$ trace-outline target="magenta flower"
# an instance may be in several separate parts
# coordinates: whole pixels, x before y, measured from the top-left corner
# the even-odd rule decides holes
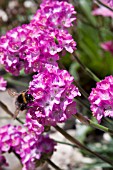
[[[65,70],[60,70],[57,68],[53,70],[48,68],[48,70],[44,70],[43,72],[33,76],[33,81],[30,82],[29,89],[30,94],[32,94],[34,98],[34,100],[30,105],[31,108],[28,111],[28,115],[29,113],[32,117],[32,119],[36,120],[41,124],[44,126],[55,125],[59,122],[65,122],[72,114],[76,114],[76,104],[74,100],[73,102],[74,97],[79,96],[80,96],[80,94],[77,87],[75,87],[72,83],[74,79],[73,77],[69,75],[69,73]]]
[[[27,73],[40,71],[44,67],[46,63],[51,64],[56,66],[58,65],[56,61],[60,59],[58,53],[62,51],[64,49],[71,53],[72,53],[75,48],[76,44],[72,38],[72,36],[65,31],[53,30],[50,31],[46,29],[41,28],[39,25],[30,24],[28,25],[22,25],[22,27],[18,27],[8,32],[7,32],[6,36],[2,36],[0,40],[0,44],[1,62],[4,66],[7,71],[17,76],[22,68],[24,68],[25,72]]]
[[[21,127],[17,126],[19,127],[8,125],[1,127],[0,130],[0,150],[3,152],[7,152],[11,150],[12,148],[12,150],[16,150],[16,152],[19,152],[20,150],[21,144],[21,140],[20,135],[21,135],[25,132],[18,132],[18,129]]]
[[[73,15],[76,13],[73,6],[66,2],[61,2],[57,1],[49,2],[44,1],[41,5],[41,7],[37,12],[33,19],[30,23],[25,25],[19,26],[9,31],[5,35],[0,38],[0,52],[1,56],[0,60],[1,64],[3,64],[6,70],[16,76],[19,75],[20,71],[24,68],[25,73],[38,72],[42,71],[45,66],[45,64],[51,64],[55,66],[58,66],[57,61],[59,57],[58,53],[64,50],[64,49],[69,52],[72,53],[76,48],[76,44],[72,37],[68,32],[66,28],[70,27],[72,25],[72,21],[76,19]]]
[[[72,26],[72,22],[76,19],[75,15],[76,13],[73,6],[70,4],[66,2],[62,1],[61,2],[57,1],[47,0],[43,0],[42,4],[40,5],[41,9],[37,11],[31,22],[37,22],[42,24],[49,29],[50,29],[51,26],[51,28],[64,29],[69,27]]]
[[[94,10],[93,10],[92,14],[95,15],[101,15],[105,17],[112,17],[113,19],[113,11],[112,11],[105,7],[101,5],[99,5],[99,8],[98,8]],[[111,8],[113,7],[113,1],[111,0],[101,0],[103,3]]]
[[[24,166],[22,170],[32,170],[30,169],[35,170],[36,168],[36,163],[39,167],[41,163],[45,163],[43,162],[47,159],[46,158],[50,157],[55,149],[54,148],[54,147],[56,144],[54,141],[47,136],[40,136],[34,140],[34,138],[30,138],[29,135],[27,136],[25,136],[23,142],[24,140],[24,142],[21,147],[21,151],[22,150],[20,154],[21,159],[22,163]]]
[[[36,120],[32,119],[32,116],[28,113],[26,116],[26,123],[24,124],[28,129],[30,133],[35,133],[37,137],[38,136],[41,135],[44,131],[44,126],[41,124]]]
[[[44,162],[48,157],[52,157],[51,156],[55,150],[54,148],[56,144],[52,139],[47,136],[39,136],[39,138],[37,139],[35,139],[35,143],[33,139],[28,138],[27,140],[25,139],[21,149],[22,149],[22,151],[20,155],[21,159],[22,159],[22,163],[24,166],[22,170],[32,170],[30,169],[34,170],[36,169],[36,165],[40,166],[40,164],[44,163]]]
[[[23,28],[27,27],[25,26],[21,27],[18,27],[11,30],[6,33],[6,35],[2,36],[0,39],[0,46],[1,60],[1,64],[3,64],[5,68],[8,72],[10,72],[14,75],[18,75],[20,70],[22,69],[24,64],[23,59],[19,56],[23,55],[24,51],[24,43],[26,39],[27,31],[27,30]]]
[[[112,53],[113,55],[113,41],[106,41],[108,42],[101,43],[101,47],[106,51],[108,51]]]
[[[105,77],[105,79],[97,83],[96,88],[93,88],[90,94],[89,98],[90,104],[91,102],[91,108],[90,106],[92,113],[93,111],[93,115],[94,115],[100,124],[102,117],[108,117],[106,116],[113,117],[113,76],[107,76],[109,77]]]
[[[25,128],[20,126],[7,125],[0,128],[0,155],[0,165],[6,166],[8,165],[6,162],[5,157],[2,156],[3,153],[8,152],[13,152],[17,154],[20,158],[21,162],[22,162],[23,166],[22,170],[35,170],[36,168],[36,164],[39,165],[41,164],[39,163],[43,163],[46,158],[50,157],[55,150],[54,148],[56,144],[54,141],[47,136],[42,136],[41,133],[38,137],[38,135],[35,135],[35,131],[33,134],[31,131],[27,131]],[[45,159],[43,159],[44,157]]]
[[[0,91],[5,91],[6,89],[7,81],[5,81],[3,77],[0,76]]]

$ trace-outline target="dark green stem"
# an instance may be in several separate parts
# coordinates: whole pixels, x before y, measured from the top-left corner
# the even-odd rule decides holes
[[[87,94],[86,92],[74,79],[74,84],[76,85],[83,96],[87,99],[89,95],[88,96],[88,92]]]
[[[45,160],[49,163],[47,164],[50,164],[54,169],[59,170],[63,170],[60,168],[56,165],[55,166],[55,162],[54,164],[50,159]]]
[[[105,132],[108,132],[112,134],[113,136],[113,131],[106,127],[99,124],[95,123],[91,120],[79,113],[77,113],[73,116],[76,118],[82,123],[86,125],[88,125],[94,128],[101,130]]]
[[[74,60],[74,57],[79,64],[83,70],[84,72],[85,70],[86,74],[88,74],[90,78],[92,78],[94,81],[99,82],[100,80],[95,74],[82,63],[76,55],[71,56],[73,57]]]
[[[79,90],[83,96],[87,99],[89,95],[85,92],[83,88],[74,80],[74,84],[79,88]],[[59,59],[59,63],[58,61],[60,68],[61,68],[66,70],[65,66],[62,64],[60,60]]]
[[[0,101],[0,105],[2,109],[12,117],[15,116],[13,114],[8,108],[2,101]],[[18,118],[15,119],[22,124],[23,124],[25,123]]]
[[[96,0],[99,4],[105,7],[111,11],[113,12],[113,9],[108,6],[100,1],[101,0]]]
[[[84,106],[87,110],[91,110],[89,108],[89,104],[88,104],[84,102],[83,101],[81,98],[77,97],[76,96],[75,100],[78,104]]]
[[[78,146],[65,142],[55,140],[55,142],[56,142],[60,144],[68,145],[74,148]]]
[[[113,162],[112,162],[106,158],[91,150],[81,143],[75,138],[74,138],[70,135],[57,125],[56,127],[55,125],[55,129],[60,132],[64,137],[65,135],[65,138],[69,140],[71,142],[76,145],[80,148],[85,150],[99,158],[105,162],[109,164],[113,167]]]
[[[28,84],[24,82],[22,82],[9,78],[5,78],[5,79],[9,84],[14,85],[23,86],[28,88]]]

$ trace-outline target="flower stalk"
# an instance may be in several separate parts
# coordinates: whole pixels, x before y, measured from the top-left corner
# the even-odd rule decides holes
[[[8,108],[2,101],[0,101],[0,105],[2,109],[12,117],[15,116],[13,114]],[[16,116],[16,119],[19,123],[24,124],[24,122],[18,118]]]
[[[97,129],[102,130],[102,131],[111,133],[113,136],[113,131],[110,129],[106,127],[101,125],[94,122],[88,118],[79,113],[77,113],[73,116],[76,118],[82,123],[86,125],[90,126]]]
[[[53,162],[49,159],[45,160],[49,163],[47,164],[50,164],[54,169],[59,170],[63,170],[60,168]]]
[[[57,142],[57,143],[70,146],[74,148],[77,146],[70,143],[60,141],[56,140],[54,141]]]
[[[81,98],[78,97],[74,100],[78,103],[80,104],[78,105],[81,105],[87,109],[88,111],[89,109],[89,103],[85,103]]]
[[[88,96],[88,92],[87,94],[86,92],[74,79],[74,84],[76,85],[83,96],[87,99],[89,95]]]
[[[76,83],[78,82],[74,80],[74,83],[78,88],[81,94],[87,99],[89,95],[79,84],[80,83]],[[62,61],[58,61],[60,68],[64,69],[65,70],[66,70],[65,66],[60,62]]]
[[[85,70],[86,74],[88,74],[90,78],[92,78],[94,81],[99,82],[100,80],[93,72],[82,63],[76,55],[72,55],[73,60],[75,57],[76,60],[79,64],[83,70],[84,72]]]
[[[14,80],[10,78],[5,78],[5,81],[6,79],[8,83],[11,84],[20,86],[27,87],[28,89],[28,84],[24,82],[21,82],[17,80]]]
[[[105,162],[109,164],[113,167],[113,162],[112,162],[106,158],[91,150],[81,143],[75,138],[74,138],[70,135],[57,125],[56,124],[55,129],[60,132],[63,136],[71,142],[76,145],[80,148],[85,150],[99,158]]]

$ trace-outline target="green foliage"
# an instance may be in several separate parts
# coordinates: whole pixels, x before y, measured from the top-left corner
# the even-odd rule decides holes
[[[78,18],[77,21],[77,25],[75,39],[77,42],[77,51],[76,53],[83,63],[90,69],[101,79],[105,77],[107,75],[113,74],[113,56],[108,52],[103,51],[100,46],[101,43],[108,40],[112,40],[113,36],[111,29],[111,25],[112,21],[110,18],[105,18],[100,16],[96,17],[91,14],[93,4],[92,3],[90,0],[80,0],[77,7],[78,11],[78,15],[77,13]],[[74,67],[73,65],[72,69]]]

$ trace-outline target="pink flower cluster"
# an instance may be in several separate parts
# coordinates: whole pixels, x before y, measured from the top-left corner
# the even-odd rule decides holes
[[[63,122],[67,120],[72,114],[76,114],[76,102],[72,100],[77,96],[80,96],[78,89],[72,84],[74,79],[67,71],[59,69],[57,62],[59,59],[58,53],[64,50],[64,49],[69,52],[72,53],[75,48],[76,44],[72,37],[68,32],[68,27],[72,26],[72,22],[76,19],[75,16],[76,13],[73,6],[65,1],[61,1],[43,0],[42,4],[29,24],[23,25],[13,29],[7,32],[6,35],[1,37],[0,42],[1,63],[5,66],[6,70],[15,75],[19,75],[20,71],[23,67],[26,73],[32,72],[39,73],[36,75],[34,75],[33,79],[30,83],[28,91],[32,95],[34,99],[30,106],[26,119],[26,125],[30,131],[34,132],[38,135],[39,133],[44,131],[44,126],[56,125],[59,122]]]
[[[19,126],[13,126],[9,125],[4,127],[0,129],[0,141],[1,153],[13,151],[19,156],[23,165],[23,170],[31,170],[35,169],[35,163],[40,163],[42,158],[43,159],[49,156],[53,153],[55,144],[54,141],[47,136],[42,136],[46,126],[54,126],[58,123],[65,122],[72,114],[76,114],[76,103],[77,102],[73,101],[74,97],[81,95],[77,87],[73,84],[74,78],[65,70],[60,70],[56,61],[60,58],[58,53],[63,51],[67,51],[71,53],[76,49],[76,44],[72,37],[68,32],[68,27],[72,26],[72,22],[76,19],[74,15],[76,14],[74,7],[65,1],[51,0],[43,0],[43,2],[33,18],[30,23],[20,26],[9,31],[5,35],[0,38],[0,50],[1,62],[4,66],[6,70],[14,75],[18,76],[20,72],[23,68],[26,74],[32,72],[35,74],[32,81],[30,82],[28,92],[33,96],[33,100],[28,105],[28,111],[26,117],[26,121],[24,129]],[[26,127],[29,131],[26,131],[25,127]]]
[[[49,1],[44,1],[41,5],[39,10],[37,11],[35,16],[33,18],[30,23],[25,25],[19,26],[9,31],[5,35],[0,38],[0,48],[1,64],[3,64],[6,70],[16,76],[20,74],[20,70],[24,68],[26,74],[27,73],[41,71],[45,65],[45,63],[51,64],[57,66],[57,60],[59,60],[59,56],[58,53],[62,51],[64,49],[69,52],[72,53],[75,48],[76,44],[72,37],[68,32],[67,28],[71,26],[73,21],[75,20],[75,16],[73,16],[76,12],[74,11],[74,7],[70,4],[66,2],[53,1],[47,0]]]
[[[0,91],[5,91],[6,89],[7,81],[5,81],[3,77],[0,76]]]
[[[107,76],[109,77],[105,77],[105,79],[97,83],[96,88],[93,88],[90,94],[89,99],[89,100],[91,104],[91,111],[92,111],[94,116],[95,116],[99,123],[101,122],[102,117],[108,117],[106,116],[113,117],[113,76]]]
[[[76,87],[72,84],[73,80],[73,77],[69,75],[69,73],[65,70],[59,70],[57,67],[54,71],[50,69],[51,70],[46,70],[43,72],[33,76],[33,80],[30,82],[29,89],[30,94],[34,97],[34,101],[31,103],[30,104],[30,108],[28,111],[28,118],[31,114],[32,119],[36,120],[41,124],[44,126],[49,125],[55,125],[59,122],[63,122],[67,120],[72,114],[76,114],[76,104],[74,100],[73,102],[73,98],[77,96],[80,96],[80,94],[77,87]],[[26,122],[29,123],[30,123],[30,121]]]
[[[24,127],[18,126],[7,125],[0,128],[0,158],[1,166],[7,166],[6,160],[4,156],[2,156],[3,153],[8,152],[14,152],[20,159],[23,165],[23,166],[22,170],[35,170],[36,168],[36,164],[39,165],[46,160],[46,158],[50,157],[55,149],[54,148],[55,144],[56,145],[54,141],[47,136],[45,136],[39,135],[38,137],[34,134],[26,131],[26,130]]]
[[[68,3],[63,1],[59,2],[60,1],[47,0],[43,0],[43,1],[40,7],[41,9],[37,11],[31,22],[36,23],[37,23],[37,22],[42,24],[49,29],[55,29],[53,28],[59,29],[63,31],[67,28],[71,26],[72,26],[72,22],[76,19],[75,16],[76,13],[73,6],[72,5]]]

